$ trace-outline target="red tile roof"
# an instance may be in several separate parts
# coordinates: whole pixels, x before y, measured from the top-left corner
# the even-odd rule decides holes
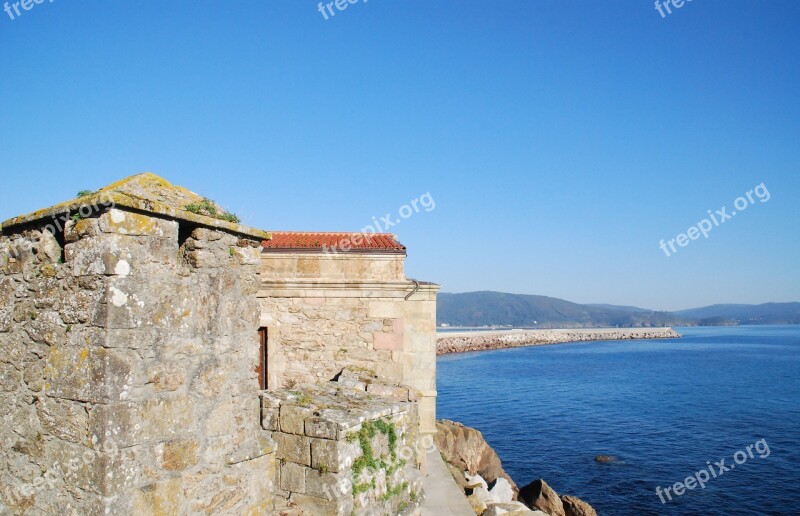
[[[385,252],[404,253],[407,248],[398,242],[393,234],[383,233],[339,233],[317,232],[278,232],[272,231],[272,240],[266,240],[261,243],[264,250],[289,250],[324,251],[328,249],[334,252]]]

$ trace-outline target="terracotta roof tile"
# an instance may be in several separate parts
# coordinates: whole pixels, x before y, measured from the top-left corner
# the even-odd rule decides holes
[[[266,250],[321,250],[330,249],[336,252],[380,251],[385,252],[405,252],[406,248],[398,242],[393,234],[383,233],[370,234],[356,233],[304,232],[271,232],[272,239],[263,241],[261,246]]]

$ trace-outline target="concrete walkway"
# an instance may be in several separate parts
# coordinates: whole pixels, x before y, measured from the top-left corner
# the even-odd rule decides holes
[[[423,486],[425,493],[425,498],[420,508],[420,516],[474,516],[475,512],[449,472],[438,450],[435,449],[427,455],[428,474],[423,481]]]

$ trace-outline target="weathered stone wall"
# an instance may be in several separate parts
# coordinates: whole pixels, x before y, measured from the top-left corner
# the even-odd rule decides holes
[[[336,253],[308,252],[298,253],[273,251],[262,254],[262,281],[283,281],[289,279],[303,279],[323,281],[364,281],[368,282],[385,281],[405,281],[404,268],[405,255],[401,253]]]
[[[259,307],[256,297],[260,260],[257,243],[217,230],[180,227],[177,221],[113,209],[88,218],[68,223],[61,245],[51,234],[32,228],[0,237],[0,461],[0,508],[16,513],[123,514],[269,513],[272,502],[276,448],[261,428],[257,378]]]
[[[303,508],[307,514],[336,515],[413,514],[422,499],[420,460],[427,450],[419,438],[414,391],[406,387],[380,384],[371,374],[346,370],[337,382],[325,382],[287,390],[267,391],[262,394],[263,427],[272,432],[272,437],[278,444],[278,462],[279,466],[277,495],[289,504]],[[428,448],[433,448],[433,438],[429,436]]]
[[[259,294],[261,306],[261,325],[268,328],[269,337],[268,358],[268,385],[270,389],[287,388],[310,380],[329,381],[346,367],[359,367],[374,370],[379,378],[416,388],[419,397],[420,425],[423,432],[435,432],[435,377],[436,373],[435,302],[438,286],[428,284],[418,285],[404,278],[398,280],[394,274],[367,279],[362,271],[377,269],[369,265],[371,260],[384,264],[389,258],[385,255],[342,255],[275,253],[263,252],[262,288]],[[310,271],[341,270],[347,265],[326,266],[331,261],[353,260],[354,277],[342,278],[325,274],[316,276]],[[302,260],[309,265],[299,274],[295,265]],[[394,260],[403,259],[403,255],[388,255]]]

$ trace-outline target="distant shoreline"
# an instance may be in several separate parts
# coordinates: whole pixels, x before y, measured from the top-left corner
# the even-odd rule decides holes
[[[450,332],[437,334],[437,355],[454,353],[480,351],[520,347],[546,345],[586,341],[592,341],[658,339],[678,338],[682,336],[671,328],[615,328],[593,329],[548,329],[526,330],[501,330]]]

